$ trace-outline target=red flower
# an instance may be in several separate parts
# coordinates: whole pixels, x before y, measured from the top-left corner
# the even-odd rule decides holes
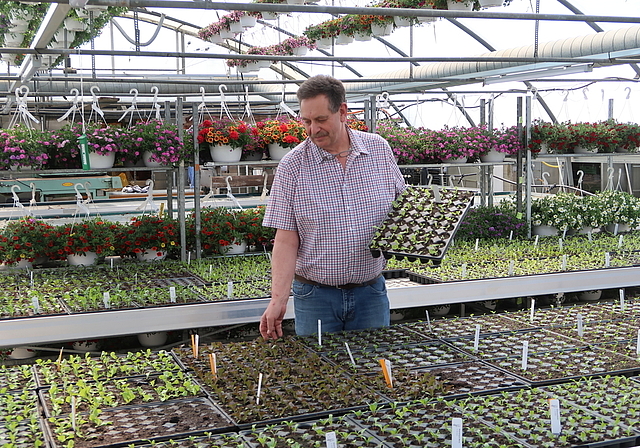
[[[229,134],[229,138],[233,140],[237,140],[238,139],[240,134],[236,131],[230,131]]]

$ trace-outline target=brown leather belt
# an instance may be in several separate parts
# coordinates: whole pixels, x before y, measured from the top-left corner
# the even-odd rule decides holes
[[[294,279],[302,283],[316,286],[348,290],[353,289],[359,287],[368,286],[374,284],[379,279],[380,275],[368,281],[361,283],[348,283],[348,284],[333,286],[335,285],[325,285],[305,278],[295,273]]]

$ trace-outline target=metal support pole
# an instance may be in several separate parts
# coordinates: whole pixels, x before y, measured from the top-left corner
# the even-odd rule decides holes
[[[531,238],[532,225],[531,208],[532,179],[533,175],[532,170],[532,158],[531,151],[528,147],[529,137],[530,139],[532,106],[532,97],[527,95],[526,100],[525,111],[526,121],[526,125],[525,142],[527,146],[526,155],[526,163],[525,174],[526,178],[525,182],[526,204],[527,237]]]
[[[516,155],[516,213],[522,213],[523,206],[522,201],[522,173],[523,151],[519,151]],[[524,148],[528,147],[525,144],[526,136],[523,130],[523,97],[517,97],[517,130],[518,138]]]
[[[166,172],[167,178],[167,193],[166,197],[167,203],[167,212],[169,216],[173,217],[174,211],[173,200],[174,174],[175,170],[171,170]],[[171,105],[169,101],[165,101],[164,104],[165,120],[170,122],[171,118]],[[176,125],[179,131],[179,136],[181,135],[180,132],[181,124],[177,115],[176,117]]]
[[[193,102],[192,109],[192,127],[190,131],[193,137],[194,171],[194,186],[193,190],[194,206],[195,241],[196,259],[201,259],[201,206],[200,201],[201,175],[199,159],[199,147],[197,141],[198,124],[196,118],[198,115],[198,105]]]
[[[373,133],[376,130],[377,126],[377,106],[376,95],[372,95],[370,98],[369,102],[370,106],[370,120],[371,124],[370,128]]]
[[[608,102],[608,119],[610,120],[614,118],[614,99],[612,98],[610,98]]]
[[[183,160],[179,162],[177,185],[178,207],[178,215],[180,231],[181,260],[186,262],[186,224],[185,220],[186,216],[185,193],[185,164]],[[176,117],[183,117],[183,98],[179,97],[178,96],[176,104]]]
[[[484,99],[480,99],[480,125],[485,125],[486,123],[486,100]]]
[[[371,117],[371,101],[367,99],[363,100],[364,106],[364,119],[365,123],[371,132],[375,132],[375,130],[372,124]]]

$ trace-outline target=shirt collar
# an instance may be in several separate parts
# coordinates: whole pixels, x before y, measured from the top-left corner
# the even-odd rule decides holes
[[[352,150],[356,157],[361,154],[369,154],[369,150],[363,145],[359,135],[345,124],[349,137]],[[305,141],[307,151],[315,162],[318,164],[328,159],[326,157],[327,152],[312,142],[308,137]]]

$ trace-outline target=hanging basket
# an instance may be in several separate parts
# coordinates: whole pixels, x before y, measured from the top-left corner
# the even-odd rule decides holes
[[[469,1],[464,1],[460,2],[453,0],[447,0],[447,9],[449,10],[464,11],[471,11],[473,7],[473,2]]]
[[[243,28],[250,28],[254,27],[257,23],[257,19],[255,16],[249,15],[244,15],[240,17],[240,23]]]
[[[270,21],[274,20],[277,20],[279,14],[276,12],[268,11],[264,11],[262,12],[261,12],[263,21],[264,20]]]
[[[115,156],[116,156],[115,152],[111,152],[104,155],[99,154],[94,152],[90,152],[89,155],[90,169],[108,169],[113,167],[115,162]]]
[[[323,38],[316,40],[316,47],[319,49],[327,49],[331,48],[332,44],[332,38],[328,37],[329,38]]]
[[[92,266],[96,264],[98,259],[98,253],[90,251],[86,252],[67,255],[67,261],[70,266]]]
[[[478,0],[481,8],[498,7],[502,6],[503,4],[502,0]]]
[[[69,17],[64,20],[64,28],[70,31],[79,32],[84,31],[86,28],[86,23],[80,21]]]
[[[242,148],[233,148],[228,145],[210,145],[210,152],[213,162],[220,163],[234,163],[240,161],[242,156]]]
[[[372,23],[371,26],[372,35],[375,36],[387,36],[391,34],[393,30],[393,24],[389,23],[381,24],[376,23]]]
[[[354,40],[357,41],[368,41],[372,40],[372,36],[369,34],[356,33],[354,36]]]
[[[241,22],[237,21],[239,22],[230,22],[229,24],[229,28],[232,33],[242,33],[244,30],[242,24],[241,26]]]
[[[274,143],[268,145],[269,155],[272,160],[280,160],[292,149],[290,148],[286,148],[281,146],[281,145]]]
[[[155,161],[151,160],[151,158],[153,154],[149,151],[144,151],[143,154],[143,160],[144,166],[152,168],[157,168],[162,166],[164,165],[160,162]]]
[[[481,162],[488,163],[499,163],[504,161],[506,154],[492,149],[487,154],[481,155],[480,154],[480,158]]]
[[[136,253],[136,257],[139,261],[144,262],[148,262],[161,261],[165,259],[167,255],[166,251],[159,251],[151,249],[144,250],[146,251]]]
[[[412,19],[411,17],[399,16],[394,16],[394,22],[397,28],[398,27],[408,27],[412,25]]]
[[[577,154],[593,154],[598,153],[598,148],[596,147],[589,147],[577,146],[575,147],[574,148],[574,153]]]

